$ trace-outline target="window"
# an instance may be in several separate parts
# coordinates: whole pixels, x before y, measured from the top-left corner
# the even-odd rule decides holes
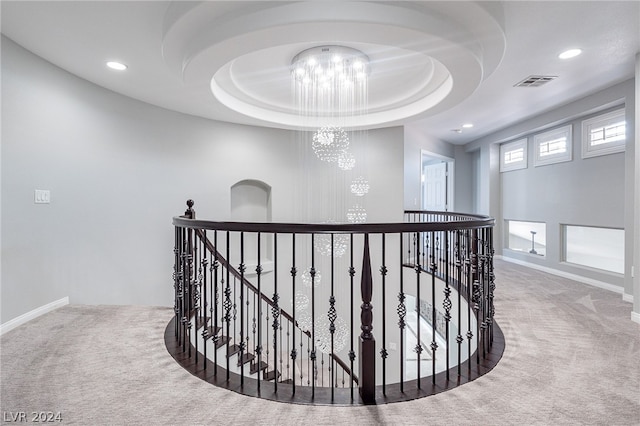
[[[625,109],[621,109],[586,120],[582,121],[582,158],[586,158],[625,151],[626,136]]]
[[[535,157],[534,166],[540,166],[572,160],[572,126],[568,125],[557,129],[535,135],[534,138]]]
[[[527,168],[527,138],[513,142],[500,145],[500,156],[501,160],[500,165],[500,171],[503,172]]]
[[[603,270],[621,274],[624,274],[624,230],[620,229],[580,226],[564,225],[564,261],[570,263]]]
[[[538,222],[531,222],[508,220],[506,222],[508,234],[507,248],[512,250],[539,256],[546,256],[546,224]]]

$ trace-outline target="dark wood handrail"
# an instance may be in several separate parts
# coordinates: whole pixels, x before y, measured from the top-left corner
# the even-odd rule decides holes
[[[424,211],[407,211],[406,214],[445,215],[467,218],[463,220],[431,222],[368,223],[362,224],[311,224],[276,222],[249,222],[215,221],[192,219],[183,216],[173,217],[173,225],[186,228],[227,231],[248,232],[285,233],[307,234],[314,233],[352,233],[356,234],[379,233],[395,233],[418,232],[443,231],[485,228],[494,226],[495,222],[493,217],[468,214],[448,213]]]
[[[344,361],[339,357],[333,353],[332,354],[331,352],[330,357],[335,360],[337,364],[341,366],[344,371],[352,378],[354,383],[358,385],[358,376],[354,374]]]
[[[312,255],[312,277],[314,276],[313,235],[330,235],[333,248],[333,235],[351,235],[351,266],[349,272],[351,279],[351,349],[349,353],[350,365],[333,353],[326,354],[334,369],[342,368],[343,382],[346,373],[350,380],[350,399],[354,402],[354,383],[358,385],[360,398],[363,403],[375,403],[377,391],[375,339],[372,332],[372,302],[373,284],[369,242],[371,235],[382,234],[382,314],[385,319],[385,276],[387,271],[385,259],[385,234],[398,235],[400,242],[400,292],[398,296],[399,325],[401,332],[406,326],[405,317],[406,313],[403,271],[406,267],[414,269],[416,274],[416,298],[420,301],[421,273],[428,273],[430,280],[425,284],[431,291],[431,300],[436,301],[436,278],[444,280],[444,314],[433,303],[427,307],[431,314],[432,341],[431,347],[435,354],[437,348],[436,335],[445,331],[447,365],[444,374],[448,384],[451,371],[449,345],[454,337],[458,347],[458,385],[463,375],[462,370],[463,342],[467,339],[469,375],[473,374],[471,365],[474,361],[478,368],[474,373],[481,374],[482,361],[491,355],[494,337],[494,304],[495,276],[493,272],[493,218],[482,215],[414,210],[405,210],[402,223],[382,223],[350,224],[212,221],[196,219],[193,200],[187,200],[188,209],[183,216],[174,217],[176,262],[174,280],[176,311],[174,333],[185,354],[185,345],[192,337],[191,309],[197,306],[199,293],[193,276],[198,266],[206,265],[206,259],[194,259],[193,254],[201,250],[196,245],[202,244],[202,255],[216,260],[212,266],[226,268],[227,281],[230,273],[247,290],[258,296],[259,303],[266,302],[266,309],[274,311],[274,334],[278,323],[275,319],[277,315],[288,321],[308,337],[314,337],[312,329],[303,332],[295,318],[279,306],[277,293],[271,298],[260,291],[261,251],[258,247],[257,287],[245,277],[244,250],[244,233],[258,234],[258,244],[261,234],[291,236],[293,240],[292,289],[295,293],[296,235],[311,235]],[[354,234],[362,235],[364,245],[362,258],[360,324],[361,333],[357,355],[353,347],[354,319]],[[240,234],[240,263],[237,269],[230,263],[229,233]],[[382,394],[386,396],[386,357],[385,323],[383,319],[382,328]],[[225,256],[218,251],[217,236],[215,246],[206,231],[227,233]],[[451,309],[456,302],[457,298],[458,335],[451,335],[449,326]],[[333,265],[332,261],[332,280],[329,316],[333,335],[336,315],[334,308]],[[231,335],[229,328],[230,290],[227,282],[224,303],[227,334]],[[261,346],[256,346],[256,354],[244,354],[241,343],[239,365],[247,358],[261,355]],[[302,388],[313,401],[316,396],[316,382],[306,382],[310,389]],[[274,396],[278,390],[277,381],[280,375],[276,368],[264,380],[274,380]],[[307,348],[310,362],[315,366],[317,357],[315,344]],[[437,386],[437,370],[434,355],[432,365],[432,386]],[[404,374],[401,362],[399,392],[404,393]],[[463,334],[462,309],[466,309],[467,333]],[[416,383],[418,391],[422,389],[419,363]],[[330,380],[330,397],[334,401],[334,376]],[[358,376],[354,375],[354,359],[359,358]],[[292,395],[296,395],[295,382],[290,378],[285,381],[292,383]],[[296,360],[297,350],[291,350],[291,359]],[[239,380],[242,389],[244,374],[242,368]],[[228,357],[226,383],[230,381]],[[401,336],[401,359],[403,355],[404,344]],[[198,363],[198,344],[196,339],[196,363]],[[206,285],[203,305],[207,306]],[[458,291],[454,298],[450,298],[453,289]],[[260,394],[260,378],[257,379],[257,389]],[[295,362],[293,368],[293,378],[296,371]],[[207,360],[205,344],[205,369]],[[242,308],[239,317],[244,318]],[[301,337],[300,350],[304,346]],[[276,280],[274,291],[279,287]],[[191,358],[190,346],[187,357]],[[218,299],[216,282],[216,305]],[[296,344],[294,332],[292,343]],[[403,254],[408,249],[408,258]],[[208,336],[203,333],[205,343]],[[419,311],[422,316],[422,302]],[[475,362],[471,357],[475,352]]]

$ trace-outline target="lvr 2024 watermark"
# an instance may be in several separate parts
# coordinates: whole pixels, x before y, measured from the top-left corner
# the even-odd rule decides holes
[[[23,423],[49,423],[62,422],[62,415],[60,412],[42,411],[38,412],[34,411],[30,412],[22,411],[3,411],[2,415],[2,419],[4,422]]]

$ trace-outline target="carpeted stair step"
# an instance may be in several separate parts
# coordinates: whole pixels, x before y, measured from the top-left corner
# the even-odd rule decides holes
[[[293,379],[289,378],[289,379],[284,380],[279,383],[288,384],[294,384],[294,383]]]

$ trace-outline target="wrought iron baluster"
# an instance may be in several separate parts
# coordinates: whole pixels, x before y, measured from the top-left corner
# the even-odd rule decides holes
[[[443,307],[445,312],[445,340],[446,362],[446,377],[448,381],[450,379],[450,375],[449,371],[450,367],[450,345],[449,338],[451,314],[452,303],[450,298],[451,292],[450,283],[449,256],[449,232],[444,232],[444,241],[445,263],[446,267],[445,272],[445,283]]]
[[[477,273],[478,268],[477,248],[476,233],[473,229],[469,234],[469,271],[468,292],[468,307],[467,311],[468,319],[468,324],[467,339],[469,346],[469,370],[471,370],[471,341],[473,338],[473,333],[471,330],[471,320],[472,312],[474,308],[473,304],[473,300],[475,296],[475,292]]]
[[[194,250],[193,254],[194,258],[194,275],[195,273],[193,284],[194,295],[193,316],[192,314],[195,324],[195,363],[197,364],[199,359],[198,338],[198,330],[201,324],[201,308],[200,291],[202,275],[202,267],[198,253],[199,253],[200,242],[197,238],[194,242]],[[194,229],[194,237],[197,235]]]
[[[259,392],[261,387],[260,374],[260,368],[262,360],[262,304],[261,295],[262,297],[261,277],[262,273],[261,252],[261,233],[258,231],[257,240],[257,264],[256,268],[257,280],[257,286],[258,290],[257,295],[257,303],[254,295],[254,312],[257,304],[257,329],[254,333],[257,331],[257,340],[254,340],[255,354],[254,362],[257,367],[257,388]],[[255,333],[253,338],[256,339]],[[273,381],[277,382],[277,378]],[[254,325],[256,320],[254,319]],[[255,331],[255,324],[254,329]]]
[[[462,344],[464,340],[461,334],[462,326],[462,305],[461,301],[463,289],[462,280],[462,272],[463,265],[461,241],[461,237],[462,231],[456,231],[455,265],[457,277],[458,287],[457,303],[458,309],[457,323],[458,333],[456,337],[458,351],[457,374],[459,378],[461,375],[461,358]]]
[[[216,257],[212,257],[211,268],[213,268],[213,283],[214,287],[213,289],[214,299],[212,308],[213,328],[213,337],[212,341],[213,345],[214,361],[214,375],[217,375],[218,358],[217,353],[219,338],[219,332],[221,332],[221,323],[220,328],[218,325],[219,313],[218,309],[219,299],[218,274],[219,262]],[[218,243],[217,239],[218,233],[214,230],[214,251],[217,252]],[[214,256],[212,252],[211,256]]]
[[[388,270],[386,266],[386,234],[382,233],[381,237],[382,249],[382,265],[379,270],[382,278],[382,286],[381,290],[382,296],[382,346],[380,353],[382,360],[382,392],[386,397],[386,362],[388,355],[386,340],[386,277]]]
[[[422,269],[419,264],[415,265],[416,281],[416,300],[415,304],[416,316],[416,337],[417,341],[414,350],[417,355],[416,359],[417,367],[417,388],[421,390],[421,354],[423,350],[421,342],[420,299],[421,301],[420,288],[420,276]],[[415,232],[414,240],[418,240],[418,232]],[[427,241],[427,248],[428,246],[428,239]]]
[[[240,370],[240,382],[241,388],[244,384],[244,364],[243,360],[246,347],[245,337],[244,310],[245,294],[244,285],[244,275],[246,268],[244,261],[244,232],[240,232],[240,263],[239,267],[240,277],[240,317],[239,350],[239,360],[241,361]],[[247,337],[248,335],[248,323],[247,325]]]
[[[309,350],[310,351],[309,356],[311,363],[312,370],[315,376],[316,366],[316,341],[315,318],[315,279],[316,275],[315,262],[315,234],[312,233],[311,246],[311,263],[312,265],[310,270],[311,282],[311,342]],[[315,397],[315,380],[311,380],[312,392],[312,398]]]
[[[331,240],[330,283],[330,288],[331,294],[329,299],[329,303],[330,307],[328,313],[329,324],[330,340],[330,351],[331,355],[334,355],[334,343],[335,323],[337,316],[335,307],[334,284],[334,269],[334,235],[332,232],[331,236]],[[333,401],[334,395],[334,388],[332,380],[332,375],[329,376],[331,391],[331,398]],[[324,356],[322,359],[322,364],[324,364]],[[324,368],[322,377],[324,378]],[[322,384],[324,387],[324,380]]]
[[[185,342],[188,346],[188,357],[192,357],[191,342],[191,337],[192,323],[191,319],[193,312],[193,275],[194,271],[193,262],[193,229],[189,228],[187,240],[188,244],[187,250],[187,272],[185,282],[187,291],[186,296],[187,309],[184,319],[187,330],[187,342]]]
[[[404,348],[404,336],[406,323],[405,320],[406,312],[404,288],[404,280],[403,273],[404,269],[402,265],[400,265],[399,272],[399,281],[400,289],[398,295],[398,305],[397,309],[398,317],[398,322],[400,337],[400,391],[404,393],[404,365],[405,361]],[[403,238],[404,234],[400,233],[400,254],[402,257]]]
[[[290,354],[291,361],[292,367],[292,395],[295,395],[296,389],[295,378],[296,380],[296,360],[297,356],[295,335],[296,317],[295,297],[296,293],[296,281],[295,279],[297,274],[296,263],[296,235],[294,232],[292,235],[292,266],[290,271],[292,279],[292,292],[294,303],[293,302],[292,313],[293,325],[294,329],[292,333],[291,347],[292,347]]]
[[[274,370],[277,378],[274,381],[274,391],[277,392],[277,386],[278,380],[277,376],[279,371],[282,371],[282,365],[278,371],[278,353],[277,346],[278,344],[277,333],[279,326],[281,330],[279,300],[278,289],[278,251],[277,240],[278,234],[273,234],[274,252],[274,287],[272,313],[273,345],[273,352]],[[280,356],[280,363],[282,364],[282,358]],[[281,338],[280,340],[280,346],[282,343]],[[279,351],[282,352],[282,346]]]
[[[174,291],[174,304],[173,308],[176,321],[175,320],[174,333],[176,338],[179,342],[179,317],[180,295],[180,286],[179,282],[180,276],[180,251],[179,249],[181,244],[180,239],[180,227],[174,227],[174,265],[173,276],[172,276],[174,284],[173,283]]]
[[[439,243],[436,239],[434,242],[435,235],[432,231],[431,235],[431,239],[433,242],[430,255],[431,261],[430,269],[432,282],[432,292],[431,296],[432,304],[432,319],[431,323],[432,341],[430,346],[432,354],[432,384],[435,385],[436,373],[436,362],[438,345],[436,341],[436,336],[437,314],[435,301],[436,299],[436,275],[438,266],[437,263],[436,250]]]
[[[225,310],[226,332],[226,353],[229,354],[231,337],[231,323],[233,318],[233,335],[235,338],[235,303],[232,304],[231,298],[232,294],[230,279],[230,269],[227,265],[226,270],[226,282],[224,306]],[[226,249],[225,258],[229,260],[230,250],[230,232],[226,231]],[[230,363],[229,356],[226,356],[226,380],[229,381],[230,377]],[[234,312],[232,319],[232,307]],[[235,288],[235,277],[234,279],[234,290]],[[235,296],[235,289],[233,293]]]
[[[490,332],[489,343],[490,349],[493,345],[494,333],[494,317],[495,313],[494,300],[494,292],[496,287],[495,280],[495,274],[493,261],[494,253],[495,253],[493,243],[493,228],[490,228],[486,231],[488,232],[489,248],[489,289],[488,293],[489,309],[489,320]]]
[[[354,361],[356,357],[354,349],[354,340],[355,336],[354,331],[354,278],[355,274],[354,261],[354,236],[352,232],[350,235],[350,264],[349,268],[350,284],[350,327],[349,336],[350,346],[349,355],[351,375],[350,376],[350,396],[352,401],[354,398],[354,382],[353,378],[354,366]]]
[[[181,217],[175,218],[173,283],[175,320],[168,332],[176,341],[176,351],[194,369],[215,369],[208,377],[215,377],[219,358],[216,350],[210,355],[209,338],[214,349],[227,343],[227,354],[239,354],[238,369],[227,367],[227,383],[230,371],[239,371],[239,388],[261,390],[263,380],[274,380],[274,393],[284,390],[280,382],[292,383],[293,395],[298,384],[312,387],[301,394],[317,398],[337,398],[334,388],[349,386],[353,399],[353,387],[358,385],[362,397],[370,376],[364,373],[367,357],[362,349],[363,335],[372,330],[372,284],[368,243],[382,255],[379,271],[381,278],[381,347],[374,351],[373,360],[380,354],[381,387],[376,388],[387,397],[389,357],[389,344],[394,351],[395,343],[388,343],[387,317],[386,296],[389,268],[386,252],[387,234],[397,234],[385,226],[358,229],[364,236],[363,268],[361,283],[362,298],[360,352],[355,352],[354,332],[356,303],[353,289],[356,271],[353,265],[355,236],[350,231],[350,348],[347,348],[352,372],[336,354],[342,338],[339,311],[341,304],[336,294],[340,276],[336,274],[336,232],[343,232],[347,227],[325,228],[295,225],[306,237],[301,252],[307,257],[311,240],[310,284],[311,309],[301,316],[300,304],[293,303],[293,317],[280,307],[277,236],[269,237],[269,251],[275,248],[274,268],[265,275],[262,245],[267,227],[224,225],[227,237],[225,257],[218,251],[217,230],[207,227],[206,221],[189,222]],[[404,267],[414,267],[416,291],[417,385],[419,389],[430,365],[421,361],[424,351],[432,351],[431,369],[433,384],[438,366],[446,367],[444,376],[449,382],[455,359],[453,343],[457,344],[457,374],[461,377],[461,364],[468,359],[469,377],[474,378],[493,362],[494,304],[495,278],[493,264],[493,235],[490,223],[459,228],[447,227],[453,221],[475,221],[472,217],[407,212],[405,216],[415,223],[406,234],[398,233],[400,258],[398,303],[397,307],[400,347],[400,391],[404,392],[406,369],[406,346],[407,313],[404,274]],[[318,288],[320,260],[315,258],[315,237],[321,234],[331,237],[330,288]],[[246,273],[244,237],[247,231],[258,237],[256,275]],[[265,372],[254,382],[246,382],[243,365],[251,361],[251,378],[263,364],[274,366],[268,379]],[[294,234],[292,241],[291,293],[295,302],[296,286],[296,238]],[[424,273],[431,273],[431,295],[422,302],[425,282]],[[316,295],[322,300],[330,291],[328,311],[316,304]],[[431,224],[421,227],[425,220],[440,221],[448,230],[438,229]],[[430,344],[421,339],[430,323],[432,338]],[[296,316],[306,324],[298,337]],[[238,271],[231,264],[230,257],[236,258],[240,255]],[[382,236],[374,242],[369,237],[373,229]],[[316,391],[315,386],[332,387],[330,392]],[[261,294],[268,291],[273,285],[273,297]],[[352,371],[360,367],[360,380]],[[226,335],[220,332],[226,321]],[[359,365],[355,365],[356,355],[361,358]],[[408,251],[410,260],[401,259]],[[450,295],[453,290],[459,291],[457,297]],[[444,292],[436,296],[436,287]],[[209,356],[215,365],[207,365]],[[326,312],[328,324],[322,316]],[[445,362],[437,357],[446,356]],[[441,306],[435,305],[442,298]]]
[[[203,365],[204,369],[207,369],[207,350],[208,328],[208,314],[207,309],[209,305],[207,299],[207,286],[209,277],[208,272],[208,265],[207,252],[205,242],[207,239],[207,232],[205,229],[203,232],[204,239],[201,239],[202,255],[203,279],[203,291],[202,310],[204,314],[202,335],[203,339]]]

